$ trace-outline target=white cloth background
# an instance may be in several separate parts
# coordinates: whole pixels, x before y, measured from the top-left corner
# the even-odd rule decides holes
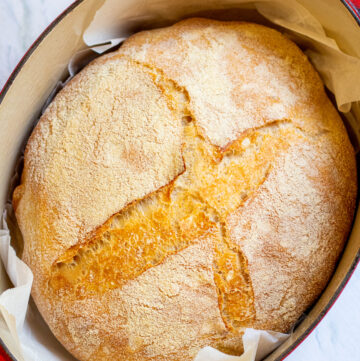
[[[360,359],[360,310],[358,304],[360,297],[360,268],[358,267],[349,283],[338,300],[328,314],[308,338],[286,359],[287,361],[316,360],[322,361],[353,360]],[[0,88],[4,85],[11,72],[31,44],[52,20],[72,2],[71,0],[0,0]]]

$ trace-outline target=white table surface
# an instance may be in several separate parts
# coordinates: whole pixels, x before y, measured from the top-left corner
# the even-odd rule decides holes
[[[287,361],[313,360],[320,361],[353,361],[360,360],[360,268],[358,267],[342,294],[326,316],[312,333],[291,355],[286,358]],[[29,47],[37,37],[53,19],[72,3],[72,0],[0,0],[0,89],[2,88],[13,69]]]

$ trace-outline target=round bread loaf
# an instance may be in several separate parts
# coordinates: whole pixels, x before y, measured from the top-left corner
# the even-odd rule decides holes
[[[23,258],[34,273],[33,298],[53,333],[71,353],[81,360],[169,361],[192,360],[202,347],[209,345],[232,354],[242,353],[241,337],[245,327],[286,332],[319,295],[330,278],[351,226],[356,198],[356,169],[354,153],[339,115],[327,97],[319,76],[296,45],[276,31],[256,24],[195,19],[189,19],[166,28],[142,32],[129,38],[118,51],[101,57],[91,63],[64,87],[45,111],[27,144],[21,185],[15,190],[13,201],[24,242]]]

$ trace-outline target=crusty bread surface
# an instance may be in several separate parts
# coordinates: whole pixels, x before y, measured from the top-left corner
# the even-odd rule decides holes
[[[353,150],[339,115],[327,97],[320,79],[306,57],[295,44],[275,30],[252,23],[219,21],[195,18],[182,21],[170,27],[137,33],[128,39],[117,51],[100,57],[88,65],[61,90],[42,116],[27,144],[21,184],[14,191],[13,204],[24,241],[23,259],[34,272],[32,295],[42,315],[54,334],[71,353],[80,360],[173,361],[192,360],[201,348],[208,345],[231,354],[241,354],[243,329],[248,327],[286,332],[319,295],[330,278],[351,226],[356,198],[356,164]]]

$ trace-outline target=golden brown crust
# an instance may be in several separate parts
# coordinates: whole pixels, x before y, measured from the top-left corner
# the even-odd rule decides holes
[[[210,345],[237,355],[242,351],[241,335],[245,326],[286,332],[306,308],[316,299],[330,277],[351,225],[356,195],[356,171],[354,154],[340,117],[326,96],[318,75],[297,47],[276,31],[256,24],[189,19],[168,28],[139,33],[128,39],[118,52],[103,56],[85,68],[61,91],[42,117],[27,145],[22,183],[14,193],[14,207],[25,241],[24,258],[35,274],[32,294],[47,323],[66,348],[81,360],[191,360],[202,346]]]

